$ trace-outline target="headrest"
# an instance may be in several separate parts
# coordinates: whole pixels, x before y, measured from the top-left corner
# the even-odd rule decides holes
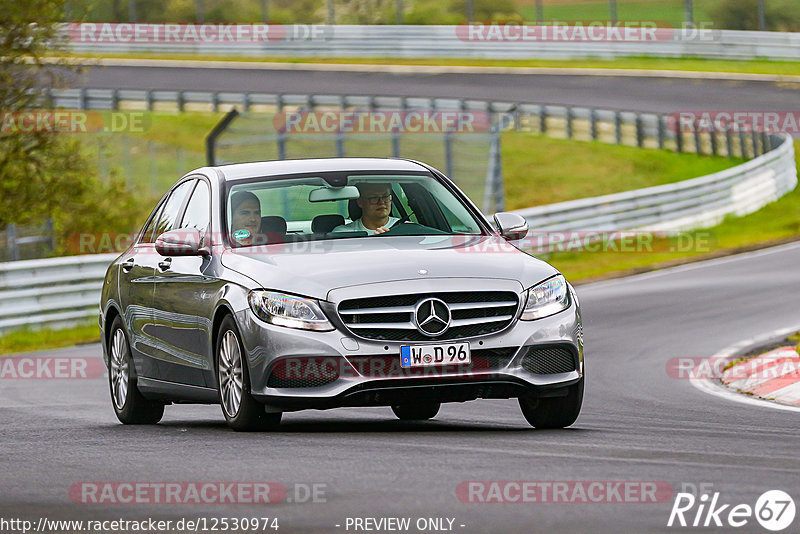
[[[278,216],[262,216],[261,221],[260,232],[264,234],[271,233],[276,233],[285,235],[287,231],[287,224],[285,218]]]
[[[311,229],[313,233],[329,233],[336,227],[344,224],[344,216],[337,214],[327,214],[323,215],[318,215],[312,220]]]
[[[354,221],[361,218],[362,214],[362,209],[357,205],[356,199],[351,199],[348,203],[348,211],[350,220]]]

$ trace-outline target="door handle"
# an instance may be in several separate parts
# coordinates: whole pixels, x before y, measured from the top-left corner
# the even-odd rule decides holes
[[[159,262],[158,261],[158,266],[161,271],[165,271],[170,268],[171,264],[172,258],[167,258],[163,260]]]
[[[124,261],[121,265],[122,270],[127,273],[128,272],[133,268],[135,264],[133,258],[129,258]]]

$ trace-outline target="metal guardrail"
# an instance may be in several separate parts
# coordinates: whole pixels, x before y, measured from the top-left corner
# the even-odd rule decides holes
[[[572,30],[553,40],[522,38],[522,31],[477,32],[471,36],[468,25],[335,25],[279,25],[272,34],[280,37],[271,41],[166,42],[162,39],[123,40],[113,36],[92,42],[77,29],[62,31],[65,38],[73,37],[68,44],[73,52],[101,54],[141,52],[198,55],[327,57],[492,58],[502,59],[598,57],[609,58],[632,56],[673,57],[697,57],[723,59],[770,59],[781,60],[800,59],[800,33],[670,28],[658,28],[650,40],[644,35],[626,39],[605,33],[596,34]],[[101,36],[101,27],[99,23],[93,35]],[[161,36],[165,35],[163,24],[159,26]]]
[[[777,148],[741,165],[712,174],[690,180],[615,194],[517,210],[528,222],[530,227],[538,231],[565,230],[620,230],[641,229],[670,232],[713,226],[729,215],[746,216],[797,187],[797,175],[792,138],[783,134],[771,136],[771,143]]]
[[[455,110],[501,114],[506,128],[566,138],[594,140],[639,147],[666,148],[681,152],[748,158],[755,157],[771,149],[766,135],[754,132],[703,132],[701,128],[694,132],[677,135],[669,123],[669,117],[661,114],[571,106],[445,98],[402,97],[366,95],[283,94],[274,93],[155,90],[129,90],[94,88],[76,88],[50,91],[44,97],[43,106],[93,110],[143,109],[150,111],[166,109],[182,111],[193,110],[228,110],[235,107],[245,112],[277,112],[285,110],[341,109],[396,110]]]
[[[98,314],[100,289],[106,270],[117,254],[103,254],[20,261],[0,263],[0,333],[32,326],[64,327],[83,322]]]

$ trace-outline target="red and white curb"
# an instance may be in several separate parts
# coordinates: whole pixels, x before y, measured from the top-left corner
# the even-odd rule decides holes
[[[697,389],[707,394],[733,402],[753,407],[758,407],[800,413],[800,404],[785,404],[750,395],[746,395],[724,385],[718,379],[701,376],[690,378],[689,382]],[[712,356],[710,360],[726,359],[732,361],[739,355],[778,339],[784,339],[788,336],[800,330],[800,324],[795,324],[790,327],[786,327],[748,339],[739,342],[723,349]],[[730,258],[721,258],[725,261],[733,261],[734,256]]]
[[[722,383],[740,392],[791,406],[800,406],[800,356],[794,347],[783,347],[739,363],[731,367],[724,372],[721,378]]]

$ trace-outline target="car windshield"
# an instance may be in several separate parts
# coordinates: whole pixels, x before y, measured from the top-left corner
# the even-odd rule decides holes
[[[442,184],[429,175],[351,175],[338,173],[334,176],[283,178],[272,177],[236,183],[228,188],[226,203],[227,228],[232,246],[246,246],[295,241],[401,235],[425,235],[482,234],[481,226],[457,197]]]

